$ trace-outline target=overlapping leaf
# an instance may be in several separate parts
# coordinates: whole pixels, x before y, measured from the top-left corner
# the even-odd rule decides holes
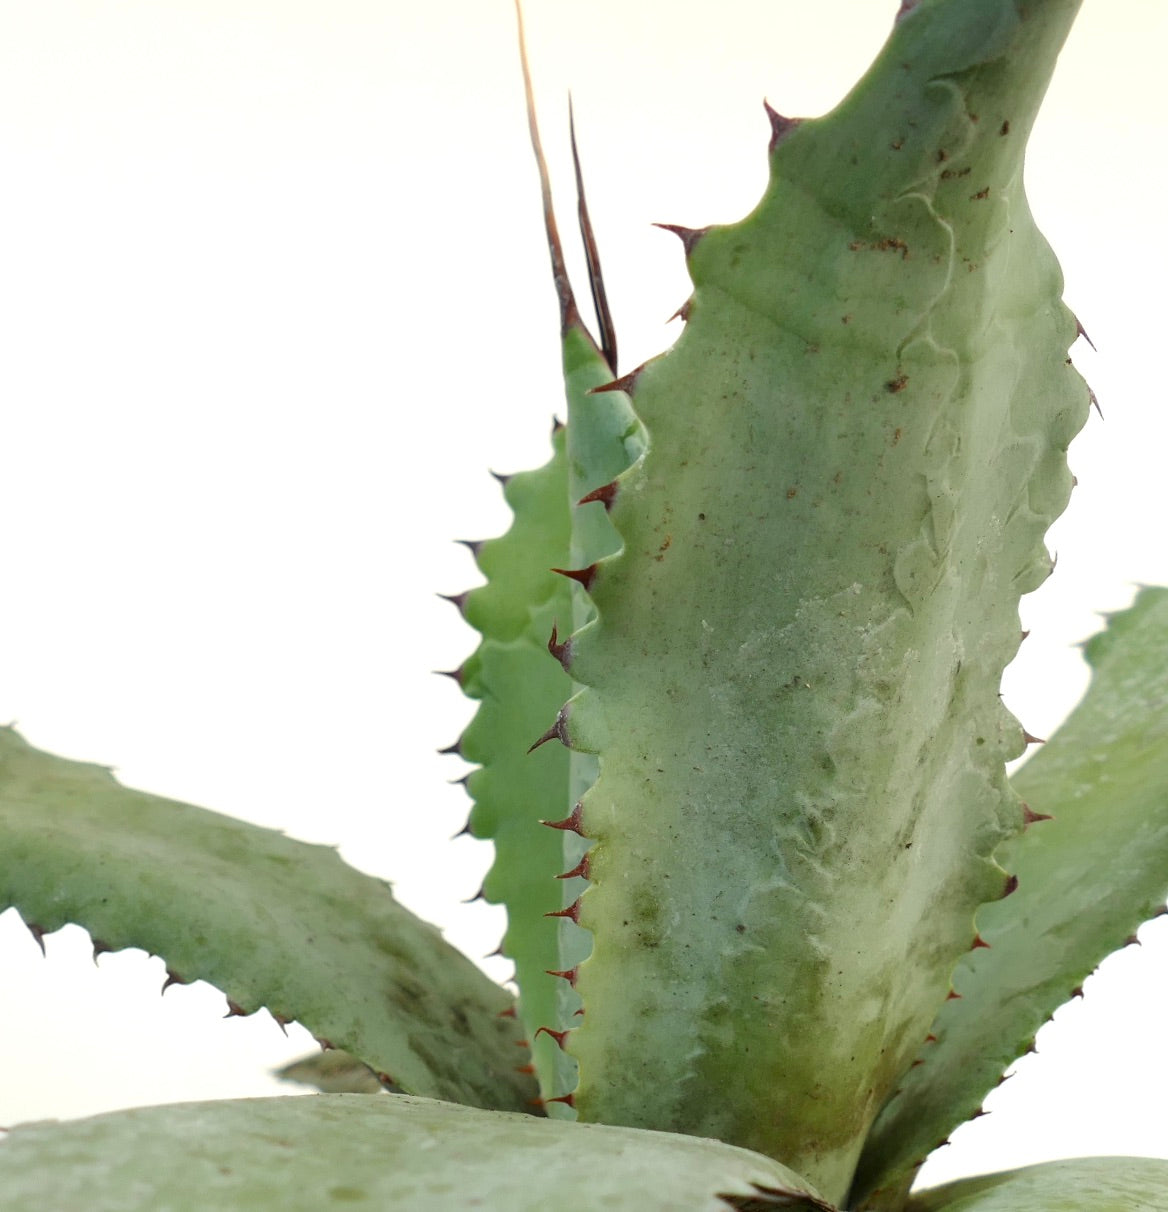
[[[163,957],[176,981],[206,980],[223,991],[236,1013],[250,1013],[266,1006],[276,1017],[301,1023],[316,1036],[348,1051],[406,1090],[481,1106],[528,1111],[536,1086],[515,1069],[520,1052],[512,999],[428,925],[395,902],[386,883],[349,868],[330,847],[310,845],[210,811],[123,787],[103,768],[50,756],[31,747],[11,728],[0,729],[0,908],[14,906],[38,935],[74,922],[86,928],[100,949],[138,948]]]
[[[1066,360],[1078,326],[1061,302],[1058,266],[1030,216],[1022,188],[1022,149],[1077,0],[928,0],[906,7],[875,66],[833,114],[798,124],[775,116],[769,189],[742,223],[681,234],[694,287],[681,340],[631,379],[631,401],[649,436],[645,456],[619,480],[611,515],[625,546],[597,568],[590,592],[598,617],[573,638],[570,674],[585,686],[566,712],[569,743],[600,754],[600,778],[582,804],[593,878],[578,911],[596,942],[578,977],[586,1015],[568,1042],[582,1069],[577,1105],[582,1118],[712,1135],[777,1156],[811,1176],[830,1198],[843,1198],[868,1127],[927,1034],[958,957],[972,945],[976,906],[1003,894],[1007,875],[990,856],[1023,819],[1003,764],[1022,750],[1023,732],[998,700],[1001,673],[1019,645],[1018,599],[1050,570],[1042,538],[1072,489],[1064,450],[1088,414],[1088,389]]]
[[[945,1003],[932,1027],[930,1041],[875,1124],[858,1173],[857,1193],[908,1186],[913,1168],[956,1126],[971,1116],[1008,1066],[1030,1046],[1036,1032],[1105,956],[1132,937],[1138,925],[1162,909],[1168,892],[1168,589],[1143,589],[1132,608],[1114,616],[1085,649],[1094,676],[1084,700],[1051,739],[1015,774],[1013,785],[1026,802],[1032,822],[1023,835],[1005,846],[1002,861],[1018,877],[1015,894],[980,911],[977,926],[987,946],[965,956],[953,979],[961,998]],[[879,1194],[871,1196],[871,1208],[885,1207]]]
[[[5,1212],[84,1209],[88,1212],[199,1212],[246,1209],[250,1212],[314,1212],[339,1206],[436,1212],[475,1207],[496,1212],[544,1212],[567,1207],[625,1212],[726,1212],[734,1205],[811,1212],[827,1208],[800,1178],[776,1162],[720,1143],[621,1129],[560,1123],[399,1096],[328,1095],[315,1097],[190,1104],[133,1110],[60,1125],[32,1125],[16,1129],[0,1147],[0,1184]]]

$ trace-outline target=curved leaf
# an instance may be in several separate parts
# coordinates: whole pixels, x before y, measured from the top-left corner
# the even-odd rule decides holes
[[[914,1195],[905,1212],[1153,1212],[1168,1207],[1168,1162],[1143,1158],[1103,1157],[1058,1161],[1008,1172],[962,1180]]]
[[[751,1200],[751,1208],[781,1207],[794,1212],[830,1209],[796,1175],[774,1161],[718,1142],[633,1130],[541,1120],[401,1096],[324,1095],[311,1097],[190,1104],[139,1109],[61,1124],[35,1124],[17,1128],[0,1148],[0,1182],[6,1212],[43,1212],[47,1208],[84,1208],[88,1212],[205,1212],[209,1209],[247,1209],[251,1212],[311,1212],[338,1206],[435,1212],[474,1207],[511,1212],[546,1212],[560,1208],[602,1208],[617,1212],[728,1212],[721,1194]]]
[[[978,928],[987,945],[964,956],[953,978],[960,997],[943,1005],[931,1029],[933,1037],[877,1119],[862,1157],[855,1192],[907,1185],[913,1169],[959,1124],[971,1116],[1008,1066],[1029,1048],[1039,1027],[1066,1001],[1099,962],[1133,936],[1138,925],[1162,909],[1168,890],[1168,589],[1147,589],[1085,646],[1093,674],[1086,696],[1060,729],[1014,776],[1013,783],[1034,817],[1024,833],[1003,848],[1002,860],[1017,877],[1016,893],[979,911]]]
[[[1078,326],[1061,302],[1058,266],[1030,216],[1021,181],[1024,144],[1077,0],[926,0],[906,6],[873,68],[833,113],[799,123],[774,116],[769,185],[757,208],[739,224],[680,231],[694,288],[678,344],[633,375],[628,390],[649,438],[645,454],[620,480],[611,514],[625,547],[594,572],[596,619],[573,638],[570,674],[587,687],[569,704],[566,731],[572,746],[600,753],[600,779],[583,799],[582,830],[595,841],[578,919],[596,940],[577,982],[587,1013],[567,1044],[580,1063],[580,1118],[716,1136],[782,1158],[842,1199],[870,1124],[925,1038],[959,957],[973,942],[975,909],[1008,886],[992,852],[1022,821],[1004,766],[1023,749],[1023,731],[999,701],[1000,674],[1019,646],[1018,600],[1049,572],[1043,535],[1072,490],[1064,450],[1089,413],[1089,390],[1066,360]]]
[[[0,729],[0,907],[14,906],[37,935],[77,922],[103,951],[134,947],[163,956],[174,981],[206,980],[223,991],[236,1014],[267,1007],[278,1019],[299,1021],[317,1037],[353,1053],[404,1089],[482,1106],[524,1110],[535,1095],[534,1083],[515,1068],[522,1060],[511,998],[429,926],[395,902],[386,883],[347,867],[330,847],[310,845],[209,811],[122,787],[105,768],[66,760],[35,750],[11,728]]]

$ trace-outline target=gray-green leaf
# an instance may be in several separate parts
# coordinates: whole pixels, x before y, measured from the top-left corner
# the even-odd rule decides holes
[[[1065,1002],[1100,961],[1130,938],[1139,924],[1162,909],[1168,889],[1168,589],[1147,589],[1085,647],[1094,675],[1086,697],[1054,736],[1011,780],[1033,815],[1025,832],[1005,846],[999,859],[1018,878],[1015,894],[981,908],[976,922],[987,947],[971,951],[959,964],[953,983],[961,998],[947,1001],[934,1022],[931,1041],[877,1120],[863,1153],[855,1193],[907,1183],[909,1173],[953,1128],[971,1116],[1011,1062],[1027,1050],[1038,1028]],[[865,1206],[886,1206],[876,1198]]]
[[[1121,1157],[1101,1157],[1059,1161],[1008,1172],[962,1180],[914,1196],[906,1212],[1158,1212],[1168,1206],[1168,1161]]]
[[[562,1207],[630,1212],[727,1212],[723,1194],[793,1211],[829,1208],[791,1171],[770,1159],[718,1142],[638,1130],[550,1121],[403,1096],[326,1095],[309,1097],[192,1104],[138,1109],[62,1124],[36,1124],[17,1128],[0,1148],[0,1181],[6,1212],[44,1212],[46,1208],[110,1212],[214,1212],[221,1209],[296,1212],[344,1206],[435,1212],[474,1207],[500,1212],[543,1212]]]
[[[299,1021],[320,1039],[347,1050],[409,1091],[484,1106],[523,1111],[536,1094],[533,1080],[515,1070],[527,1057],[518,1047],[512,999],[424,922],[395,902],[386,883],[347,867],[330,847],[312,845],[196,807],[122,787],[105,768],[40,753],[8,727],[0,730],[0,908],[14,905],[36,934],[77,922],[88,930],[100,950],[136,947],[163,957],[176,981],[207,980],[224,992],[233,1011],[248,1014],[264,1006],[283,1021]]]

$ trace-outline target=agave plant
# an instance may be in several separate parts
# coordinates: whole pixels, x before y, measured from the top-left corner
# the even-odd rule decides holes
[[[341,1094],[142,1109],[69,1124],[19,1127],[0,1148],[0,1180],[12,1207],[319,1207],[335,1201],[394,1206],[902,1209],[1151,1209],[1168,1204],[1168,1163],[1122,1157],[1057,1163],[908,1194],[919,1164],[980,1102],[1097,963],[1163,907],[1168,876],[1168,591],[1148,589],[1087,646],[1093,685],[1069,721],[1008,781],[1005,764],[1036,742],[1001,703],[1001,674],[1022,641],[1017,603],[1051,571],[1043,535],[1072,492],[1066,450],[1093,402],[1067,353],[1083,329],[1062,302],[1059,271],[1027,208],[1021,177],[1025,141],[1077,4],[1074,0],[923,0],[902,5],[886,48],[846,100],[826,117],[800,122],[772,111],[767,192],[746,220],[712,229],[677,229],[693,286],[680,339],[666,355],[623,374],[582,189],[579,209],[598,329],[590,333],[570,284],[532,117],[562,329],[568,412],[544,467],[505,479],[514,521],[502,538],[470,545],[487,583],[453,599],[482,641],[454,676],[479,709],[451,751],[471,763],[469,833],[495,843],[483,898],[506,906],[516,999],[330,849],[121,786],[107,770],[39,753],[10,728],[0,733],[0,894],[38,939],[70,922],[85,926],[99,951],[136,947],[165,958],[169,982],[211,981],[238,1015],[259,1010],[307,1026],[325,1049],[295,1074]]]

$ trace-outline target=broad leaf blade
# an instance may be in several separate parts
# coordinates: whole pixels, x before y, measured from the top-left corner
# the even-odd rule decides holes
[[[649,436],[645,455],[621,478],[611,514],[625,547],[600,564],[591,592],[598,617],[575,636],[570,674],[587,687],[568,708],[571,744],[600,754],[600,779],[583,800],[583,831],[595,841],[579,918],[596,942],[578,977],[586,1014],[568,1046],[579,1061],[581,1118],[717,1136],[786,1160],[842,1199],[870,1124],[926,1036],[958,958],[973,942],[975,909],[1007,888],[993,850],[1022,820],[1004,765],[1022,750],[1022,730],[999,702],[1000,675],[1019,645],[1018,599],[1050,570],[1042,536],[1071,493],[1065,448],[1088,414],[1088,389],[1066,360],[1077,324],[1061,302],[1058,266],[1029,213],[1022,187],[1023,146],[1076,0],[925,0],[907,7],[876,65],[834,113],[795,125],[775,118],[768,191],[742,223],[681,234],[694,287],[681,340],[634,377],[630,398]]]
[[[106,769],[41,753],[8,728],[0,730],[0,907],[14,906],[35,931],[48,933],[68,923],[80,923],[103,949],[134,947],[162,956],[178,980],[204,979],[222,990],[239,1013],[250,1013],[264,1006],[282,1019],[299,1021],[316,1036],[355,1054],[404,1089],[481,1106],[524,1110],[535,1093],[533,1082],[514,1070],[522,1059],[510,996],[440,937],[440,932],[395,903],[386,883],[347,867],[330,847],[309,845],[211,811],[121,787]]]
[[[545,1212],[560,1208],[604,1208],[616,1212],[728,1212],[721,1195],[755,1198],[754,1207],[776,1206],[795,1212],[827,1208],[795,1174],[773,1161],[721,1143],[632,1130],[540,1120],[400,1096],[331,1095],[145,1108],[62,1124],[36,1124],[17,1128],[0,1148],[0,1182],[6,1212],[43,1212],[47,1208],[84,1208],[88,1212],[205,1212],[209,1209],[247,1209],[251,1212],[309,1212],[339,1206],[435,1212],[474,1207],[510,1212]]]
[[[962,1180],[913,1196],[906,1212],[1154,1212],[1168,1207],[1168,1161],[1134,1157],[1101,1157],[1058,1161],[1017,1170]]]
[[[907,1185],[911,1172],[953,1128],[971,1116],[1011,1062],[1028,1049],[1036,1032],[1104,957],[1130,939],[1139,924],[1162,909],[1168,890],[1168,589],[1143,589],[1132,608],[1112,617],[1107,628],[1085,646],[1093,677],[1085,698],[1059,730],[1014,776],[1013,783],[1033,814],[1054,818],[1031,822],[1025,833],[1005,846],[1002,861],[1018,880],[1016,893],[979,911],[979,934],[989,945],[964,956],[953,979],[960,998],[944,1004],[931,1030],[937,1041],[928,1045],[874,1125],[858,1173],[856,1192]]]

